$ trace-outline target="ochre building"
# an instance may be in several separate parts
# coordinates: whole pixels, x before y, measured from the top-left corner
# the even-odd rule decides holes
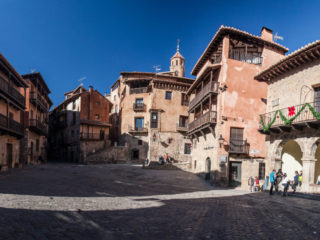
[[[47,161],[47,140],[48,134],[49,116],[49,112],[52,102],[49,97],[50,91],[45,81],[40,73],[29,73],[22,76],[28,86],[26,93],[26,99],[25,126],[26,128],[24,138],[25,149],[26,163],[30,164],[34,164],[43,162]]]
[[[302,191],[309,192],[320,192],[320,185],[316,184],[320,178],[320,149],[319,145],[320,141],[320,79],[320,41],[316,41],[294,52],[258,74],[255,78],[262,83],[268,83],[268,88],[267,107],[265,111],[261,111],[259,131],[266,137],[266,162],[268,174],[274,169],[280,169],[287,174],[290,180],[292,180],[296,171],[303,171]]]
[[[185,60],[179,51],[179,46],[177,51],[171,59],[170,71],[166,72],[151,73],[145,72],[122,72],[119,78],[111,88],[110,98],[113,103],[112,115],[114,131],[113,132],[115,145],[124,146],[127,152],[125,160],[141,162],[147,159],[151,161],[156,161],[167,154],[170,158],[175,160],[178,165],[181,164],[181,167],[190,167],[190,155],[191,143],[187,136],[188,125],[187,121],[188,117],[188,99],[186,94],[188,89],[195,80],[184,77],[185,71]]]
[[[261,179],[265,179],[265,136],[258,133],[259,123],[259,113],[266,111],[267,84],[253,79],[258,72],[283,58],[288,49],[274,42],[272,30],[262,27],[261,36],[256,36],[246,32],[230,27],[221,26],[212,39],[192,70],[192,74],[196,76],[196,80],[189,89],[187,93],[190,97],[189,110],[189,124],[188,135],[192,141],[192,171],[203,176],[211,182],[221,185],[240,186],[247,189],[247,181],[250,176],[256,176]]]
[[[59,161],[59,160],[87,163],[87,157],[105,149],[110,145],[109,136],[109,129],[111,125],[109,121],[109,113],[112,103],[96,90],[91,87],[87,90],[81,86],[72,91],[65,93],[65,100],[50,112],[50,155],[51,159]]]
[[[24,143],[23,139],[24,133],[24,117],[25,103],[26,89],[27,85],[23,79],[1,53],[0,56],[0,170],[3,171],[16,166],[20,166],[25,162],[24,155]]]

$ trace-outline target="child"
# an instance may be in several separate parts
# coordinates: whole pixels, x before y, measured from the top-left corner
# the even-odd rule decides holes
[[[256,175],[255,180],[255,191],[259,191],[260,186],[258,177]]]

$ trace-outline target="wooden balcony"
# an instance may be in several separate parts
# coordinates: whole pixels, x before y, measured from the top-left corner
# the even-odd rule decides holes
[[[133,110],[137,112],[140,111],[140,112],[144,112],[146,109],[146,105],[143,103],[133,103]]]
[[[263,60],[263,56],[262,58],[258,53],[252,54],[254,53],[247,53],[247,55],[243,54],[239,54],[239,51],[235,51],[231,50],[229,52],[229,58],[234,60],[238,60],[239,61],[248,63],[257,65],[261,65]]]
[[[189,135],[196,132],[208,127],[214,124],[216,124],[217,120],[217,112],[215,111],[209,111],[199,117],[195,120],[193,122],[189,123],[188,133]]]
[[[40,95],[35,92],[30,92],[30,102],[32,103],[36,106],[43,112],[48,112],[48,107],[46,103],[44,103],[44,101]]]
[[[138,94],[145,93],[149,92],[149,87],[141,87],[139,88],[130,88],[130,94]]]
[[[248,155],[249,153],[249,147],[250,147],[246,140],[244,140],[230,139],[229,145],[229,149],[228,152],[234,154],[244,154]]]
[[[101,140],[101,141],[105,139],[105,135],[101,135],[100,133],[95,133],[81,132],[80,135],[80,140],[87,140],[96,141]]]
[[[264,114],[260,115],[259,132],[266,134],[274,133],[289,132],[292,130],[302,130],[306,127],[316,129],[320,128],[320,121],[315,117],[311,109],[313,108],[315,112],[314,113],[320,113],[320,102],[310,102],[312,103],[307,103],[294,106],[294,111],[290,113],[289,111],[289,107],[281,109]],[[287,118],[287,122],[283,121],[282,117]],[[261,121],[262,120],[264,125],[266,129],[265,130],[262,124]],[[280,111],[282,116],[280,116]]]
[[[16,136],[21,137],[24,135],[24,128],[23,124],[20,123],[13,120],[2,114],[0,114],[0,135],[2,131],[3,132],[6,134],[12,135]]]
[[[187,124],[177,123],[176,130],[180,132],[187,132],[188,130],[188,125]]]
[[[128,126],[129,132],[131,134],[148,134],[148,128],[144,127],[136,127]]]
[[[15,88],[11,86],[9,82],[0,77],[0,92],[1,92],[6,96],[12,100],[17,104],[22,107],[25,108],[25,97],[19,93],[19,91],[15,89]]]
[[[212,93],[214,94],[218,94],[219,84],[219,82],[209,82],[208,84],[204,86],[202,90],[197,94],[195,96],[190,102],[189,105],[189,112],[193,110],[195,106],[199,103],[207,96]]]
[[[34,119],[30,119],[29,122],[29,129],[34,132],[38,133],[38,134],[46,136],[48,134],[48,130],[47,125],[44,124],[39,121],[40,120]]]

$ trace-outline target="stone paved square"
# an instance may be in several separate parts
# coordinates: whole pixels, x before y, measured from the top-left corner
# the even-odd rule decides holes
[[[290,197],[284,198],[276,195],[270,196],[264,193],[248,193],[244,191],[229,189],[220,189],[209,186],[202,180],[193,174],[181,171],[169,170],[146,170],[136,165],[86,165],[64,164],[47,164],[17,169],[0,175],[0,222],[1,232],[0,239],[276,239],[320,239],[320,201]]]

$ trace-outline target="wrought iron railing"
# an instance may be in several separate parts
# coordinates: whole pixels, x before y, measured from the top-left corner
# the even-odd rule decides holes
[[[208,123],[216,123],[217,119],[217,112],[215,111],[209,111],[204,114],[200,116],[195,120],[193,122],[189,123],[189,127],[188,131],[190,132]]]
[[[133,110],[136,111],[145,111],[145,104],[143,103],[133,103]]]
[[[190,101],[189,106],[189,111],[204,98],[207,94],[212,93],[218,93],[219,86],[219,82],[210,82],[206,85],[205,85],[201,91],[195,95],[195,97]]]
[[[139,127],[137,126],[133,127],[129,125],[128,127],[129,131],[129,132],[136,133],[134,132],[139,133],[144,133],[148,132],[148,128],[144,127]]]
[[[295,117],[291,124],[307,122],[311,122],[317,120],[313,113],[308,105],[309,105],[313,108],[315,113],[320,113],[320,103],[318,102],[312,102],[307,105],[306,104],[295,105],[293,111],[289,112],[289,107],[270,112],[263,114],[260,115],[259,128],[260,130],[264,130],[261,122],[261,118],[265,126],[267,126],[272,122],[273,122],[271,126],[271,127],[276,126],[284,126],[286,125],[279,113],[276,114],[277,111],[282,113],[282,115],[287,119],[291,119],[289,118]],[[291,108],[294,106],[289,106]],[[304,108],[303,110],[302,112],[302,108]]]
[[[23,124],[20,123],[15,121],[16,120],[11,119],[6,116],[2,114],[0,114],[0,127],[5,128],[5,129],[18,134],[23,135],[24,133],[24,128]]]
[[[229,153],[244,154],[248,154],[249,152],[249,145],[246,140],[230,139],[229,146]]]
[[[9,82],[0,77],[0,90],[10,97],[18,103],[23,106],[25,106],[25,97],[21,94],[13,87],[9,84]]]

